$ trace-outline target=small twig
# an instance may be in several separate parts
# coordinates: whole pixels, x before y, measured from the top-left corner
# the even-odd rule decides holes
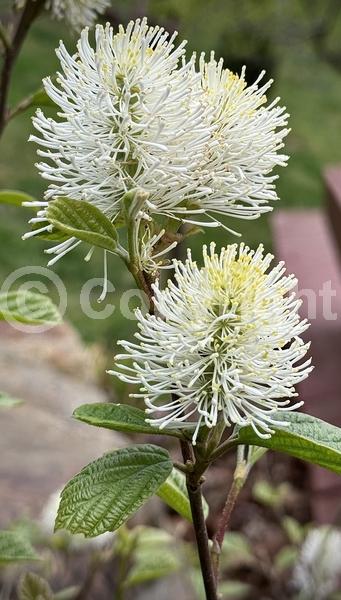
[[[212,555],[213,569],[216,582],[218,581],[220,557],[226,531],[228,530],[232,513],[241,490],[249,472],[248,467],[243,455],[244,447],[241,446],[238,453],[237,460],[237,465],[233,477],[233,481],[230,489],[222,512],[219,520],[217,529],[213,539]]]
[[[238,438],[234,436],[232,436],[226,440],[219,446],[210,454],[210,461],[212,462],[216,460],[222,456],[229,451],[235,448],[238,444]]]
[[[223,434],[226,428],[226,424],[222,418],[220,418],[215,426],[211,429],[207,438],[205,450],[206,454],[211,458],[212,454],[214,454],[216,450],[220,443]]]
[[[186,475],[190,472],[191,469],[189,465],[187,464],[183,464],[179,462],[175,461],[173,461],[173,467],[177,469]]]
[[[5,50],[8,50],[10,47],[10,41],[5,27],[3,23],[0,20],[0,39],[2,42]]]
[[[193,472],[187,473],[187,489],[189,497],[195,534],[206,596],[206,600],[218,600],[216,585],[216,581],[213,568],[209,546],[209,541],[205,518],[203,509],[201,487],[201,472],[197,473],[194,468]],[[183,458],[185,464],[192,462],[194,457],[193,452],[193,448],[189,442],[181,441],[181,447]]]
[[[4,41],[4,49],[3,62],[0,77],[0,135],[1,135],[7,123],[8,117],[8,109],[7,105],[9,90],[13,69],[23,43],[31,25],[44,6],[45,0],[27,0],[12,38],[13,39],[9,40],[7,34],[2,33],[0,38]]]
[[[12,108],[7,111],[7,117],[6,122],[9,122],[10,120],[26,111],[28,108],[32,107],[32,103],[34,98],[34,94],[30,94],[30,95],[26,97],[17,104]]]

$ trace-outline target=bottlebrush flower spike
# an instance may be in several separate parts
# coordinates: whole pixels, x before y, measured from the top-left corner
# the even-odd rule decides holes
[[[286,276],[283,262],[268,271],[273,256],[264,254],[262,245],[254,252],[244,245],[231,245],[216,254],[215,245],[211,244],[209,254],[204,246],[204,265],[201,269],[189,254],[186,263],[174,261],[176,283],[170,281],[163,291],[155,284],[154,291],[157,316],[143,315],[140,310],[136,311],[139,329],[136,343],[125,341],[118,342],[126,352],[117,356],[115,369],[112,373],[125,382],[140,385],[140,392],[132,396],[144,399],[148,414],[155,416],[146,420],[158,427],[187,427],[189,419],[196,424],[194,444],[201,424],[214,428],[221,414],[227,426],[234,424],[242,426],[250,424],[260,437],[270,437],[273,424],[282,424],[275,413],[297,409],[303,402],[290,403],[290,399],[297,395],[294,386],[308,376],[311,370],[310,359],[301,362],[309,347],[300,337],[308,326],[307,321],[299,319],[298,310],[301,303],[292,291],[297,281],[292,275]]]
[[[279,98],[275,98],[268,106],[266,93],[272,84],[272,80],[262,83],[266,71],[261,72],[256,81],[248,86],[245,79],[245,66],[239,76],[224,68],[222,58],[217,62],[212,51],[209,62],[205,62],[205,55],[201,56],[199,63],[205,100],[212,109],[213,134],[216,144],[212,147],[202,167],[202,173],[206,186],[212,190],[200,203],[207,213],[212,215],[221,214],[239,218],[252,219],[272,209],[270,202],[276,201],[277,196],[274,183],[278,176],[271,173],[276,166],[286,166],[288,157],[280,152],[284,145],[283,140],[289,131],[286,127],[288,116],[285,107],[278,106]]]
[[[113,220],[119,215],[123,194],[136,187],[147,193],[145,212],[165,214],[187,212],[182,203],[206,194],[208,190],[191,177],[192,170],[199,168],[199,158],[212,137],[205,113],[210,109],[202,102],[201,76],[193,68],[194,57],[187,64],[183,59],[185,42],[175,47],[176,32],[171,36],[160,27],[148,27],[147,19],[129,23],[126,30],[121,26],[115,36],[109,24],[104,28],[98,24],[95,32],[96,48],[90,47],[88,29],[83,30],[75,57],[69,54],[62,43],[57,51],[63,73],[58,75],[56,85],[49,77],[44,83],[47,93],[60,108],[59,121],[45,117],[42,111],[38,111],[32,122],[40,135],[29,138],[41,146],[37,153],[46,160],[38,164],[41,175],[51,182],[45,194],[46,202],[40,205],[41,210],[32,222],[41,224],[41,232],[44,226],[44,209],[51,198],[61,196],[85,200],[94,204]]]

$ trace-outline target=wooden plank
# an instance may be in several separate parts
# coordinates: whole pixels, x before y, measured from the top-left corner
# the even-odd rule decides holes
[[[341,265],[327,216],[321,210],[291,210],[289,211],[276,211],[271,220],[275,251],[278,259],[285,261],[289,273],[293,272],[298,278],[298,293],[302,298],[301,315],[310,319],[311,325],[305,336],[311,343],[311,353],[315,368],[309,377],[298,386],[299,395],[306,402],[302,410],[341,427],[341,360]],[[310,471],[313,491],[313,505],[314,517],[321,522],[330,522],[337,513],[341,491],[341,479],[335,475],[313,466]],[[332,176],[332,182],[337,181]]]
[[[339,257],[341,260],[341,165],[333,166],[326,167],[323,173],[327,194],[326,201],[327,213],[329,217],[331,226],[333,231],[340,255]]]

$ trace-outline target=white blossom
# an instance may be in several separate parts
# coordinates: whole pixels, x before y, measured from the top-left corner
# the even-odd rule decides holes
[[[223,59],[217,62],[212,51],[209,62],[205,62],[205,55],[201,56],[199,64],[202,77],[202,85],[206,101],[212,109],[211,115],[215,145],[208,148],[208,152],[203,161],[201,176],[211,191],[200,203],[207,213],[222,214],[242,218],[254,218],[273,208],[268,204],[277,199],[274,181],[278,178],[271,173],[276,165],[285,166],[288,157],[280,152],[284,145],[283,140],[289,131],[286,127],[288,115],[285,108],[278,106],[279,98],[275,98],[270,104],[266,105],[267,101],[266,93],[272,84],[272,80],[261,84],[266,71],[262,71],[255,82],[248,86],[245,79],[245,66],[239,76],[223,68]]]
[[[125,29],[121,26],[115,36],[110,25],[95,27],[95,49],[90,44],[88,30],[83,30],[75,55],[71,56],[62,43],[57,51],[62,70],[56,82],[49,78],[44,81],[46,92],[59,108],[58,119],[48,118],[40,109],[32,121],[39,134],[30,138],[40,145],[38,153],[43,159],[37,166],[42,176],[50,182],[43,202],[35,204],[41,209],[32,221],[40,233],[48,227],[44,215],[48,200],[62,195],[95,203],[113,222],[120,216],[122,196],[129,190],[139,189],[147,193],[144,211],[146,218],[160,215],[186,222],[208,226],[219,226],[217,214],[253,219],[271,208],[268,203],[276,199],[272,168],[286,163],[286,156],[279,153],[286,133],[287,113],[277,105],[277,99],[266,107],[265,93],[271,83],[259,85],[263,73],[253,85],[246,86],[244,69],[240,77],[223,68],[222,61],[216,62],[213,55],[207,64],[202,56],[197,67],[195,55],[186,61],[184,42],[175,48],[176,32],[171,36],[160,27],[148,27],[147,20],[132,22]],[[56,249],[61,256],[74,246],[72,242]]]
[[[115,36],[110,26],[96,26],[96,48],[91,47],[87,28],[82,31],[76,56],[70,56],[62,43],[57,52],[64,73],[58,74],[57,83],[48,78],[44,83],[47,93],[61,109],[58,121],[47,117],[39,110],[33,122],[40,135],[30,137],[42,147],[38,152],[45,160],[38,165],[41,175],[51,182],[46,193],[46,201],[61,195],[92,202],[114,221],[119,216],[123,194],[137,187],[147,193],[145,211],[165,214],[172,210],[184,212],[184,207],[177,209],[186,199],[189,203],[194,195],[199,198],[208,191],[191,177],[191,171],[198,166],[203,146],[210,142],[210,132],[203,114],[208,110],[202,101],[201,76],[193,70],[193,60],[187,63],[182,61],[185,43],[175,47],[176,32],[171,37],[160,27],[148,27],[146,19],[130,23],[125,31],[122,25]],[[41,203],[42,210],[32,222],[44,224],[44,209],[47,203]]]
[[[60,20],[65,20],[71,27],[74,31],[79,31],[86,26],[92,27],[97,17],[102,14],[111,4],[111,0],[46,0],[45,5],[45,9],[49,11],[53,18]],[[25,3],[25,0],[16,0],[15,5],[17,9],[22,9]]]
[[[92,27],[98,15],[102,14],[111,4],[111,0],[47,0],[46,8],[51,11],[52,16],[57,19],[60,20],[64,19],[74,30],[79,31],[86,26]]]
[[[145,231],[138,242],[139,246],[138,259],[138,266],[140,271],[153,275],[156,275],[160,269],[168,269],[173,267],[165,256],[167,254],[177,246],[177,241],[170,242],[162,245],[162,246],[159,250],[158,245],[162,243],[162,238],[167,234],[164,228],[159,233],[151,234],[149,227],[146,227]]]
[[[297,281],[292,275],[286,276],[283,261],[268,271],[273,257],[269,254],[264,255],[262,245],[255,252],[243,245],[232,245],[222,249],[219,255],[215,252],[215,245],[211,244],[209,254],[204,246],[204,267],[199,267],[189,254],[185,263],[174,260],[175,282],[169,281],[165,289],[161,290],[158,283],[153,287],[157,315],[143,315],[140,310],[136,311],[139,330],[136,342],[120,341],[126,352],[117,356],[114,374],[126,382],[140,385],[140,391],[132,396],[144,399],[147,413],[154,416],[146,420],[158,427],[186,427],[191,416],[196,424],[193,443],[201,425],[215,426],[220,416],[224,419],[226,426],[250,424],[260,437],[269,437],[275,424],[284,424],[275,412],[294,410],[303,402],[290,403],[296,395],[294,386],[311,372],[310,359],[302,362],[309,346],[299,337],[309,324],[297,315],[300,304],[293,291]]]

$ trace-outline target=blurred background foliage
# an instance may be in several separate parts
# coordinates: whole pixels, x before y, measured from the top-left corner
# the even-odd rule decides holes
[[[341,100],[341,1],[337,0],[116,0],[106,16],[114,25],[147,14],[151,23],[162,24],[171,31],[177,28],[181,38],[187,38],[189,51],[208,52],[214,49],[217,56],[223,56],[226,66],[238,72],[243,64],[247,66],[246,79],[251,84],[263,67],[275,81],[270,95],[280,97],[291,115],[290,124],[292,131],[287,141],[286,151],[291,156],[288,167],[279,171],[278,191],[280,198],[277,207],[313,207],[323,203],[324,193],[321,172],[325,164],[340,161]],[[87,250],[82,246],[68,255],[53,267],[63,280],[68,290],[68,317],[89,341],[100,340],[111,348],[114,340],[130,334],[135,328],[134,322],[122,318],[118,307],[121,291],[131,284],[129,277],[116,258],[110,261],[110,278],[116,289],[105,301],[118,306],[109,320],[92,320],[83,314],[79,306],[80,289],[89,278],[102,277],[102,255],[99,251],[88,264],[82,260]],[[74,48],[76,41],[63,25],[44,16],[37,21],[30,32],[15,69],[11,92],[11,102],[16,103],[39,87],[43,76],[54,73],[59,67],[54,51],[59,39],[63,39],[69,49]],[[0,143],[0,188],[20,189],[40,199],[46,186],[35,169],[36,149],[27,140],[32,129],[30,115],[27,111],[10,123]],[[27,265],[47,265],[47,256],[42,252],[46,244],[35,239],[22,242],[21,235],[27,230],[28,210],[1,206],[0,211],[0,282],[16,268]],[[253,247],[262,241],[271,250],[271,233],[267,216],[255,221],[230,221],[229,225],[241,232],[244,240]],[[235,241],[225,230],[211,230],[190,239],[189,243],[197,254],[203,243],[215,239],[220,246]],[[6,17],[7,0],[0,0],[0,14]],[[94,294],[94,309],[101,291],[99,287]]]

